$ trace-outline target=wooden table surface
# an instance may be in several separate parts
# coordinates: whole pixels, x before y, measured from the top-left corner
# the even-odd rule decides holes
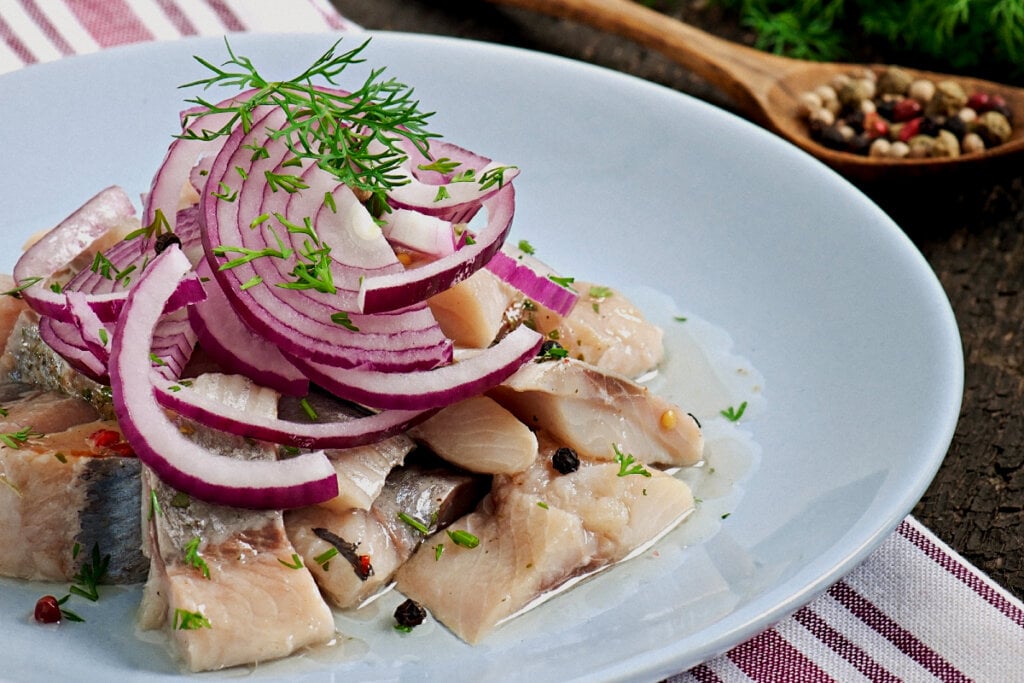
[[[1020,163],[977,175],[927,183],[914,181],[898,185],[862,187],[911,237],[935,271],[952,303],[963,339],[966,368],[963,408],[953,442],[938,475],[912,512],[922,523],[1016,596],[1024,599],[1024,346],[1021,342],[1024,298],[1024,164]],[[573,23],[491,5],[481,0],[332,0],[345,16],[369,29],[437,34],[503,43],[588,61],[654,81],[730,109],[730,101],[694,76],[651,51]],[[676,15],[701,28],[734,40],[749,42],[753,39],[720,10],[697,2],[683,3]]]

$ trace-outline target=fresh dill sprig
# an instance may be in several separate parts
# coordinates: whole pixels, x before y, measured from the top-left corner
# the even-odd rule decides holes
[[[246,100],[219,105],[200,96],[186,100],[202,109],[186,115],[181,138],[207,140],[227,135],[240,124],[246,132],[252,128],[254,112],[263,105],[277,106],[285,112],[286,120],[282,127],[268,131],[269,139],[282,141],[296,158],[310,160],[345,184],[384,199],[386,190],[408,182],[408,176],[399,169],[408,157],[402,146],[406,141],[427,156],[429,139],[438,136],[425,128],[431,113],[421,111],[410,87],[392,78],[382,78],[383,68],[373,69],[362,85],[348,94],[315,86],[316,79],[336,86],[338,76],[349,66],[365,62],[362,53],[368,44],[368,40],[352,50],[340,51],[340,38],[308,68],[289,81],[268,81],[257,69],[248,57],[237,55],[225,38],[228,59],[219,66],[199,56],[194,59],[212,74],[180,87],[230,87],[255,90]],[[187,130],[194,120],[213,113],[228,114],[225,125],[213,129]]]

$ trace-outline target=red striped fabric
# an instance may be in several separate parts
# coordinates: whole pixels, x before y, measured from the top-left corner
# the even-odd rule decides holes
[[[61,57],[130,43],[199,35],[213,35],[250,30],[270,30],[286,32],[313,32],[335,30],[357,30],[361,28],[341,16],[327,0],[180,0],[9,0],[10,13],[19,15],[20,23],[0,14],[0,73]],[[14,26],[24,26],[27,20],[33,28],[16,31]]]

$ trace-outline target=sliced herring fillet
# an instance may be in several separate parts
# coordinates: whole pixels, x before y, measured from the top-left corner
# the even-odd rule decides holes
[[[432,451],[451,463],[471,471],[492,474],[510,474],[526,469],[537,457],[537,439],[533,432],[518,418],[489,397],[477,396],[459,402],[443,409],[409,431],[413,438],[428,445]]]
[[[615,456],[614,446],[631,453],[639,460],[652,465],[689,466],[698,463],[703,457],[703,437],[698,423],[681,408],[626,377],[571,358],[558,360],[526,363],[501,385],[487,393],[533,429],[542,429],[551,433],[560,442],[577,450],[582,457],[611,461]]]
[[[189,671],[214,670],[284,657],[304,647],[327,642],[335,635],[333,616],[307,568],[294,565],[295,549],[286,536],[282,512],[258,511],[221,506],[186,497],[161,482],[148,468],[143,468],[143,520],[151,566],[139,612],[140,627],[147,629],[166,628],[173,648]],[[241,377],[203,374],[195,380],[191,389],[221,400],[242,402],[255,416],[276,417],[277,393],[256,387]],[[275,457],[273,447],[182,422],[182,427],[201,443],[227,457],[255,459]]]

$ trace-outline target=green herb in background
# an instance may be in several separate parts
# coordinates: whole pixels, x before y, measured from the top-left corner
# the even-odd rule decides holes
[[[822,61],[865,61],[865,44],[874,45],[884,61],[945,71],[981,70],[979,74],[997,80],[1024,79],[1024,0],[708,0],[735,14],[742,25],[754,32],[756,48],[797,58]],[[684,0],[641,0],[643,4],[663,12],[675,13]]]

